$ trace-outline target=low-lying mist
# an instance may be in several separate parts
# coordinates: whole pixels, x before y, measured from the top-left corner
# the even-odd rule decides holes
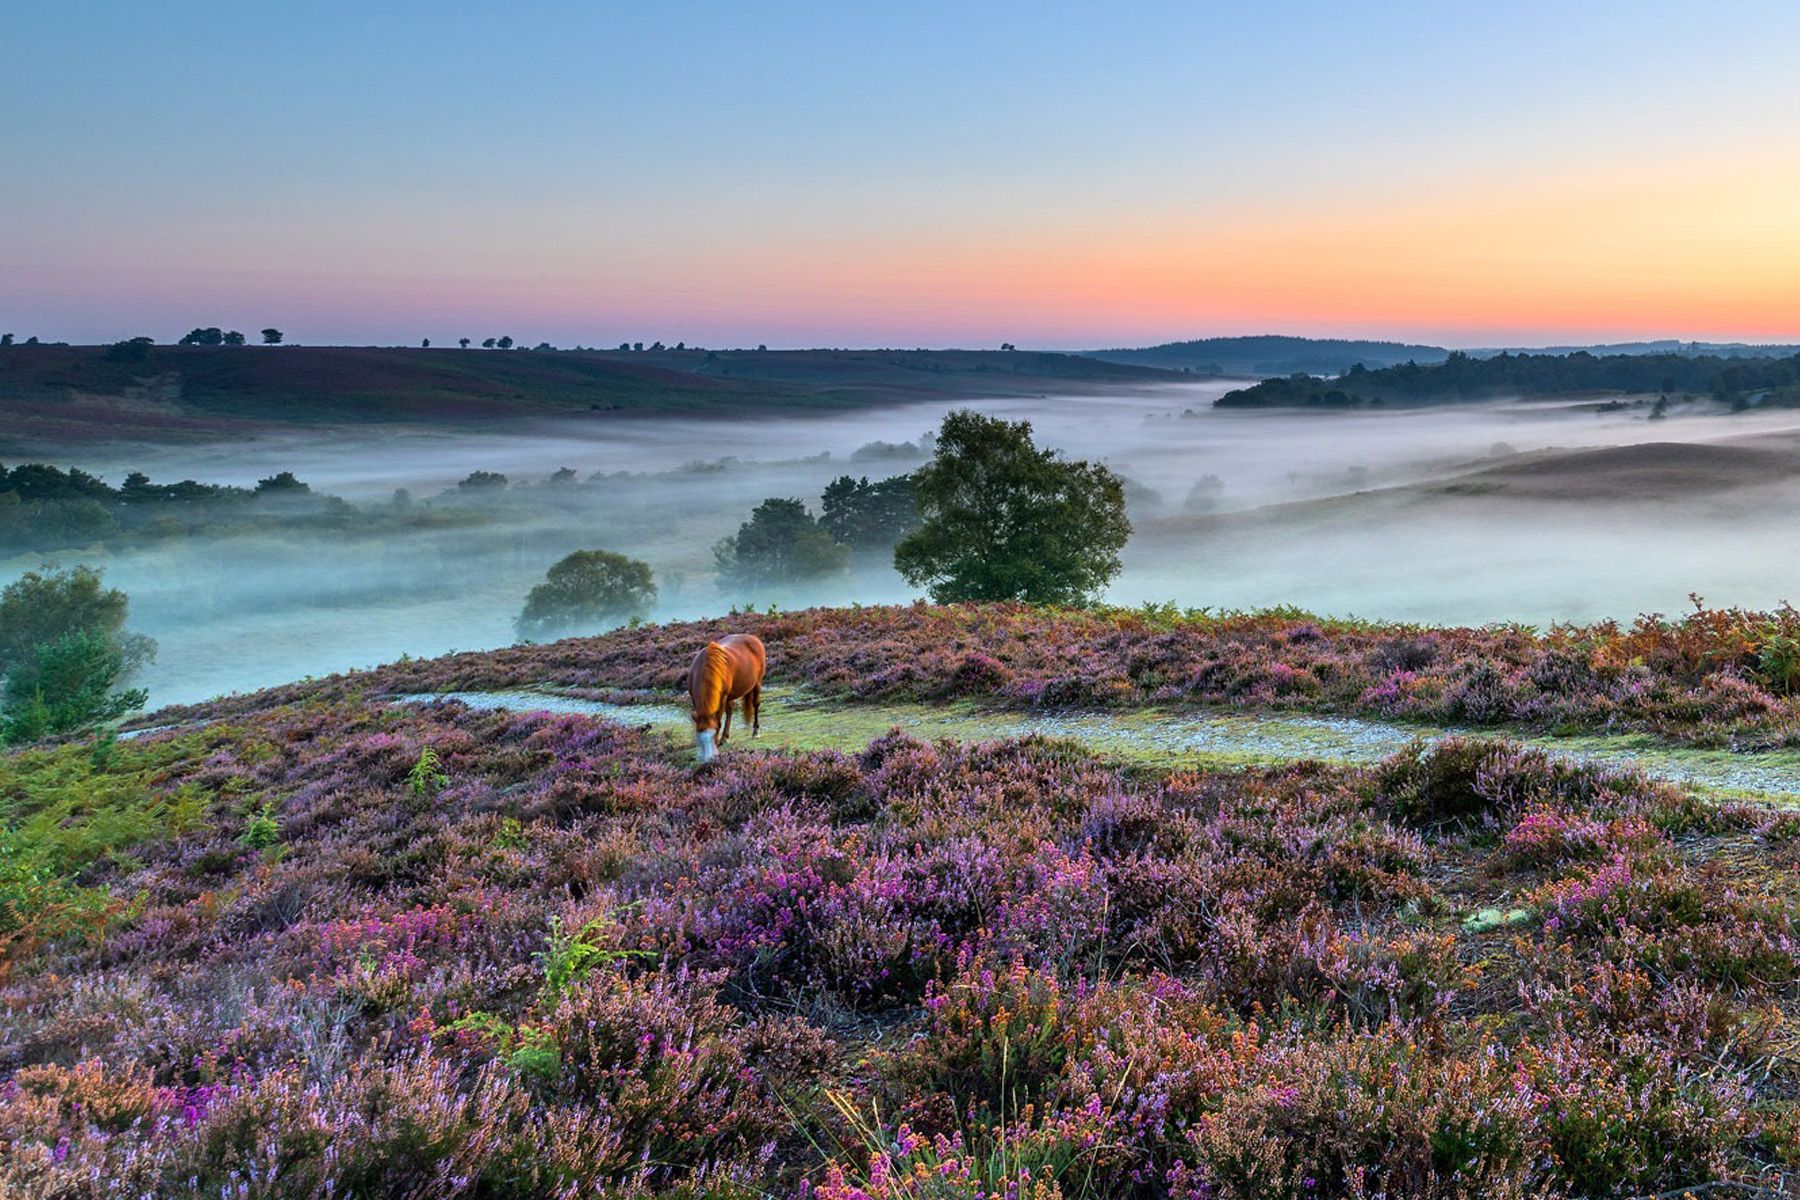
[[[67,457],[115,483],[135,469],[162,480],[249,484],[283,470],[367,509],[391,505],[396,488],[423,506],[476,470],[508,477],[469,522],[394,532],[173,537],[0,561],[0,580],[48,560],[92,563],[132,596],[132,626],[159,639],[161,654],[144,679],[155,707],[393,659],[509,644],[524,596],[558,558],[576,549],[610,549],[650,563],[660,589],[654,620],[712,614],[746,602],[787,606],[907,600],[915,594],[884,561],[866,561],[819,585],[781,595],[735,594],[716,585],[712,550],[765,497],[800,497],[816,512],[824,485],[844,473],[878,479],[912,470],[943,413],[959,405],[1034,423],[1039,440],[1077,457],[1103,459],[1127,478],[1136,533],[1108,599],[1123,603],[1172,600],[1184,606],[1242,607],[1290,603],[1332,614],[1461,623],[1590,619],[1680,608],[1691,590],[1718,604],[1771,605],[1794,593],[1789,540],[1800,528],[1792,501],[1800,486],[1777,482],[1741,490],[1672,473],[1665,487],[1522,499],[1482,474],[1554,449],[1779,438],[1800,426],[1800,413],[1722,413],[1701,405],[1650,421],[1648,405],[1508,403],[1344,413],[1224,411],[1209,407],[1231,384],[1209,383],[1107,394],[893,406],[833,415],[726,420],[661,417],[547,423],[503,433],[326,431],[203,445],[88,448]]]

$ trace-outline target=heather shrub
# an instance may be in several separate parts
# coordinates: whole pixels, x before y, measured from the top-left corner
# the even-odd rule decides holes
[[[758,1149],[784,1130],[785,1115],[748,1066],[743,1018],[719,997],[720,978],[678,970],[634,976],[606,972],[565,996],[548,1016],[546,1031],[560,1054],[560,1071],[548,1094],[564,1103],[587,1103],[602,1117],[615,1151],[604,1159],[618,1182],[673,1183],[724,1163],[755,1158]]]
[[[1733,1145],[1751,1129],[1745,1107],[1747,1095],[1742,1077],[1717,1065],[1694,1070],[1642,1035],[1630,1034],[1616,1040],[1590,1035],[1557,1036],[1521,1049],[1521,1066],[1539,1100],[1538,1133],[1546,1149],[1554,1179],[1577,1195],[1617,1195],[1655,1191],[1706,1182],[1720,1176],[1730,1158]]]
[[[1502,1054],[1460,1055],[1397,1028],[1369,1034],[1293,1042],[1266,1050],[1256,1079],[1247,1087],[1227,1093],[1216,1111],[1205,1114],[1191,1130],[1189,1151],[1167,1175],[1174,1196],[1306,1200],[1321,1196],[1484,1197],[1529,1195],[1533,1162],[1529,1097],[1518,1091],[1510,1065]]]
[[[538,1174],[528,1095],[498,1067],[481,1068],[465,1081],[455,1060],[414,1052],[390,1064],[351,1063],[344,1074],[324,1085],[308,1085],[295,1071],[279,1071],[251,1084],[232,1087],[209,1097],[190,1135],[178,1142],[167,1173],[170,1182],[191,1180],[198,1194],[247,1188],[250,1194],[281,1198],[364,1194],[461,1196],[534,1194],[558,1180]],[[597,1137],[590,1150],[599,1158],[607,1143]]]
[[[1414,637],[1400,637],[1380,642],[1368,656],[1369,665],[1377,675],[1385,676],[1400,672],[1420,672],[1433,665],[1439,658],[1438,642],[1428,638]]]
[[[158,1096],[146,1071],[133,1063],[111,1072],[100,1059],[89,1059],[70,1067],[47,1065],[23,1067],[11,1079],[21,1093],[74,1111],[84,1122],[116,1132],[150,1116],[158,1106]]]
[[[816,981],[834,994],[839,1001],[854,1008],[879,1009],[896,1002],[916,1001],[930,982],[938,977],[953,947],[953,939],[913,890],[915,875],[894,860],[878,860],[841,887],[833,888],[818,906],[818,920],[813,935]]]
[[[1502,666],[1486,659],[1477,659],[1470,663],[1448,689],[1441,703],[1441,715],[1447,719],[1482,724],[1496,723],[1508,717],[1512,694],[1507,673]]]
[[[1616,851],[1611,858],[1542,888],[1532,897],[1545,913],[1545,930],[1551,938],[1574,938],[1594,944],[1600,953],[1615,960],[1634,961],[1665,975],[1692,974],[1707,982],[1771,987],[1800,978],[1800,930],[1791,904],[1749,892],[1717,868],[1695,868],[1659,848],[1640,852]]]
[[[1499,743],[1448,737],[1436,743],[1416,742],[1375,769],[1373,780],[1377,794],[1390,806],[1396,818],[1415,825],[1432,826],[1480,820],[1491,815],[1494,802],[1479,789],[1481,767],[1499,751]]]
[[[1629,845],[1638,840],[1636,833],[1641,829],[1643,837],[1653,837],[1652,832],[1639,821],[1617,827],[1596,819],[1560,808],[1533,808],[1523,814],[1503,838],[1502,850],[1509,864],[1522,867],[1549,866],[1600,856],[1613,844]]]
[[[0,755],[0,903],[13,926],[0,991],[0,1192],[30,1196],[167,1195],[907,1195],[1635,1195],[1707,1179],[1752,1179],[1783,1154],[1800,934],[1786,818],[1499,742],[1452,739],[1367,768],[1165,771],[1116,763],[1051,738],[928,744],[896,730],[853,756],[744,750],[697,775],[662,737],[594,719],[300,696],[199,729]],[[1205,626],[1315,654],[1364,633],[1286,618]],[[1186,619],[1163,616],[1137,679],[1186,680]],[[973,645],[1043,625],[1039,614],[924,612],[921,630],[954,620]],[[1266,685],[1248,646],[1220,658],[1219,688]],[[1528,634],[1492,631],[1495,660],[1525,671],[1539,649]],[[428,747],[450,782],[415,798],[406,780]],[[241,839],[259,814],[279,821],[279,841],[260,852]],[[1113,618],[1106,653],[1128,653],[1138,627]],[[1322,660],[1306,668],[1324,689],[1341,686]],[[781,618],[803,643],[812,617]],[[1436,634],[1452,663],[1464,644]]]
[[[866,1146],[866,1163],[833,1160],[826,1165],[822,1181],[809,1193],[823,1200],[901,1200],[925,1194],[943,1200],[989,1200],[993,1197],[1020,1197],[1032,1200],[1062,1200],[1065,1176],[1079,1195],[1093,1187],[1093,1170],[1079,1171],[1081,1161],[1097,1158],[1094,1148],[1044,1131],[1030,1123],[996,1129],[982,1126],[969,1136],[960,1131],[923,1136],[904,1122],[891,1131],[856,1113],[848,1120]]]
[[[1500,741],[1448,737],[1433,743],[1416,742],[1373,770],[1373,788],[1400,821],[1419,826],[1494,826],[1529,808],[1562,805],[1589,812],[1626,812],[1656,809],[1668,795],[1634,771],[1612,769],[1560,759],[1537,749]]]
[[[947,984],[929,990],[924,1003],[930,1020],[926,1036],[908,1056],[902,1070],[916,1093],[942,1093],[957,1112],[1004,1120],[1049,1096],[1070,1049],[1064,1031],[1065,989],[1053,974],[1031,969],[1018,960],[1006,966],[983,958],[966,960]]]

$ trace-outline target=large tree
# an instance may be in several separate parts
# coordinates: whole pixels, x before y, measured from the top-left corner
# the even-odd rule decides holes
[[[545,581],[532,589],[515,626],[520,637],[535,637],[581,631],[594,631],[630,618],[646,615],[656,602],[657,590],[648,564],[603,549],[573,552],[548,569]]]
[[[1033,443],[1030,422],[1010,422],[963,410],[947,415],[936,440],[936,457],[913,475],[913,487],[923,524],[895,547],[895,566],[910,583],[925,587],[936,601],[1009,600],[1057,604],[1090,603],[1121,568],[1119,553],[1131,535],[1121,479],[1103,465],[1066,459]]]
[[[821,527],[799,499],[768,498],[759,504],[735,535],[722,540],[714,549],[718,575],[722,585],[754,588],[783,587],[840,573],[848,566],[849,550]]]

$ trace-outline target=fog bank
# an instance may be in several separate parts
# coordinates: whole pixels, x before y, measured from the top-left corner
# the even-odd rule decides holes
[[[723,593],[713,579],[712,549],[766,496],[802,497],[816,513],[820,490],[839,474],[884,478],[920,464],[920,441],[953,406],[1034,422],[1040,440],[1080,457],[1103,459],[1128,479],[1136,535],[1109,600],[1225,607],[1294,603],[1326,613],[1448,622],[1581,620],[1679,608],[1691,590],[1716,603],[1768,606],[1796,592],[1784,547],[1800,527],[1786,482],[1739,490],[1677,479],[1647,494],[1520,501],[1489,482],[1435,486],[1549,450],[1673,442],[1780,443],[1800,426],[1800,413],[1721,414],[1701,406],[1652,422],[1644,405],[1510,403],[1346,413],[1219,411],[1209,405],[1232,384],[1208,383],[1097,395],[911,404],[841,414],[732,420],[662,417],[545,423],[495,434],[326,431],[226,443],[84,451],[69,460],[116,483],[129,471],[241,485],[289,469],[315,488],[367,506],[385,505],[398,487],[422,505],[475,470],[504,473],[511,483],[479,523],[389,536],[179,538],[131,549],[56,553],[56,562],[92,562],[132,596],[135,627],[160,639],[162,653],[144,681],[156,706],[389,660],[507,644],[525,594],[551,564],[573,549],[609,548],[650,562],[661,590],[657,620],[718,613],[740,602],[801,604],[902,601],[915,593],[880,562],[796,594],[756,597]],[[0,579],[38,564],[32,555],[0,564]],[[576,472],[571,483],[546,482],[561,467]]]

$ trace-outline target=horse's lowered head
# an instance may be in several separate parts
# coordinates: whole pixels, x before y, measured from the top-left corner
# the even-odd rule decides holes
[[[689,684],[697,759],[701,763],[711,762],[730,734],[733,701],[742,700],[746,719],[751,721],[753,732],[759,727],[760,701],[765,659],[763,644],[752,635],[730,635],[707,645],[696,654],[690,670]]]
[[[712,761],[716,754],[719,726],[718,717],[708,718],[696,711],[693,715],[695,726],[695,738],[697,761],[703,764]]]
[[[729,656],[716,641],[702,649],[696,656],[690,672],[690,691],[697,757],[700,763],[710,762],[715,756],[719,743],[723,741],[721,723],[727,710],[732,668]]]

